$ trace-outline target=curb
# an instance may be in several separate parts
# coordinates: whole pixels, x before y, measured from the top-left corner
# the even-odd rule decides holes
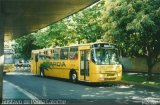
[[[125,81],[122,80],[118,83],[128,85],[134,85],[144,87],[155,89],[159,89],[160,91],[160,86],[153,86],[145,84],[135,82]]]

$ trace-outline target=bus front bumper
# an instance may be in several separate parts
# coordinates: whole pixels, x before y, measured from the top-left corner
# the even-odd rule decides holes
[[[98,74],[92,74],[91,78],[91,82],[114,82],[115,81],[116,82],[121,81],[122,76],[122,72],[117,73],[116,71],[116,73],[112,73]]]

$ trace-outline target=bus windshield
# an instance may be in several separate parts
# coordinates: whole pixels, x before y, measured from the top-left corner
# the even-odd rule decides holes
[[[97,49],[92,49],[91,53],[92,57],[91,55],[92,58],[91,58],[93,62],[99,65],[103,65],[106,64],[110,65],[119,64],[118,55],[117,56],[117,51],[118,50],[114,49],[101,48]]]

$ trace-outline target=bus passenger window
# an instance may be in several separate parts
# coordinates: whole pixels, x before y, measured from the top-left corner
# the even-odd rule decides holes
[[[45,58],[45,52],[44,51],[40,51],[39,54],[39,60],[44,60]]]
[[[34,54],[32,52],[31,54],[31,60],[35,59],[34,58]]]
[[[60,59],[65,59],[65,55],[64,52],[61,52],[60,57]]]
[[[72,58],[74,59],[78,59],[78,53],[75,53],[74,57]]]
[[[60,56],[59,52],[60,54],[59,49],[55,48],[57,49],[54,49],[54,58],[55,60],[59,60]]]
[[[54,50],[52,50],[51,59],[54,59]]]
[[[65,49],[61,49],[60,54],[60,59],[65,60],[69,59],[68,58],[68,50],[70,49],[67,48],[63,48]]]
[[[52,54],[52,50],[48,50],[46,54],[46,59],[51,59],[52,57],[51,58]]]
[[[74,60],[78,59],[78,47],[72,47],[74,48],[70,48],[70,59]]]

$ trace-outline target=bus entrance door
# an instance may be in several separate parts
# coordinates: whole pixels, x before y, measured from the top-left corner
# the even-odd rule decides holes
[[[80,64],[80,80],[84,80],[85,81],[89,80],[89,53],[90,55],[89,50],[83,50],[81,51],[80,52],[80,57],[81,55]]]

